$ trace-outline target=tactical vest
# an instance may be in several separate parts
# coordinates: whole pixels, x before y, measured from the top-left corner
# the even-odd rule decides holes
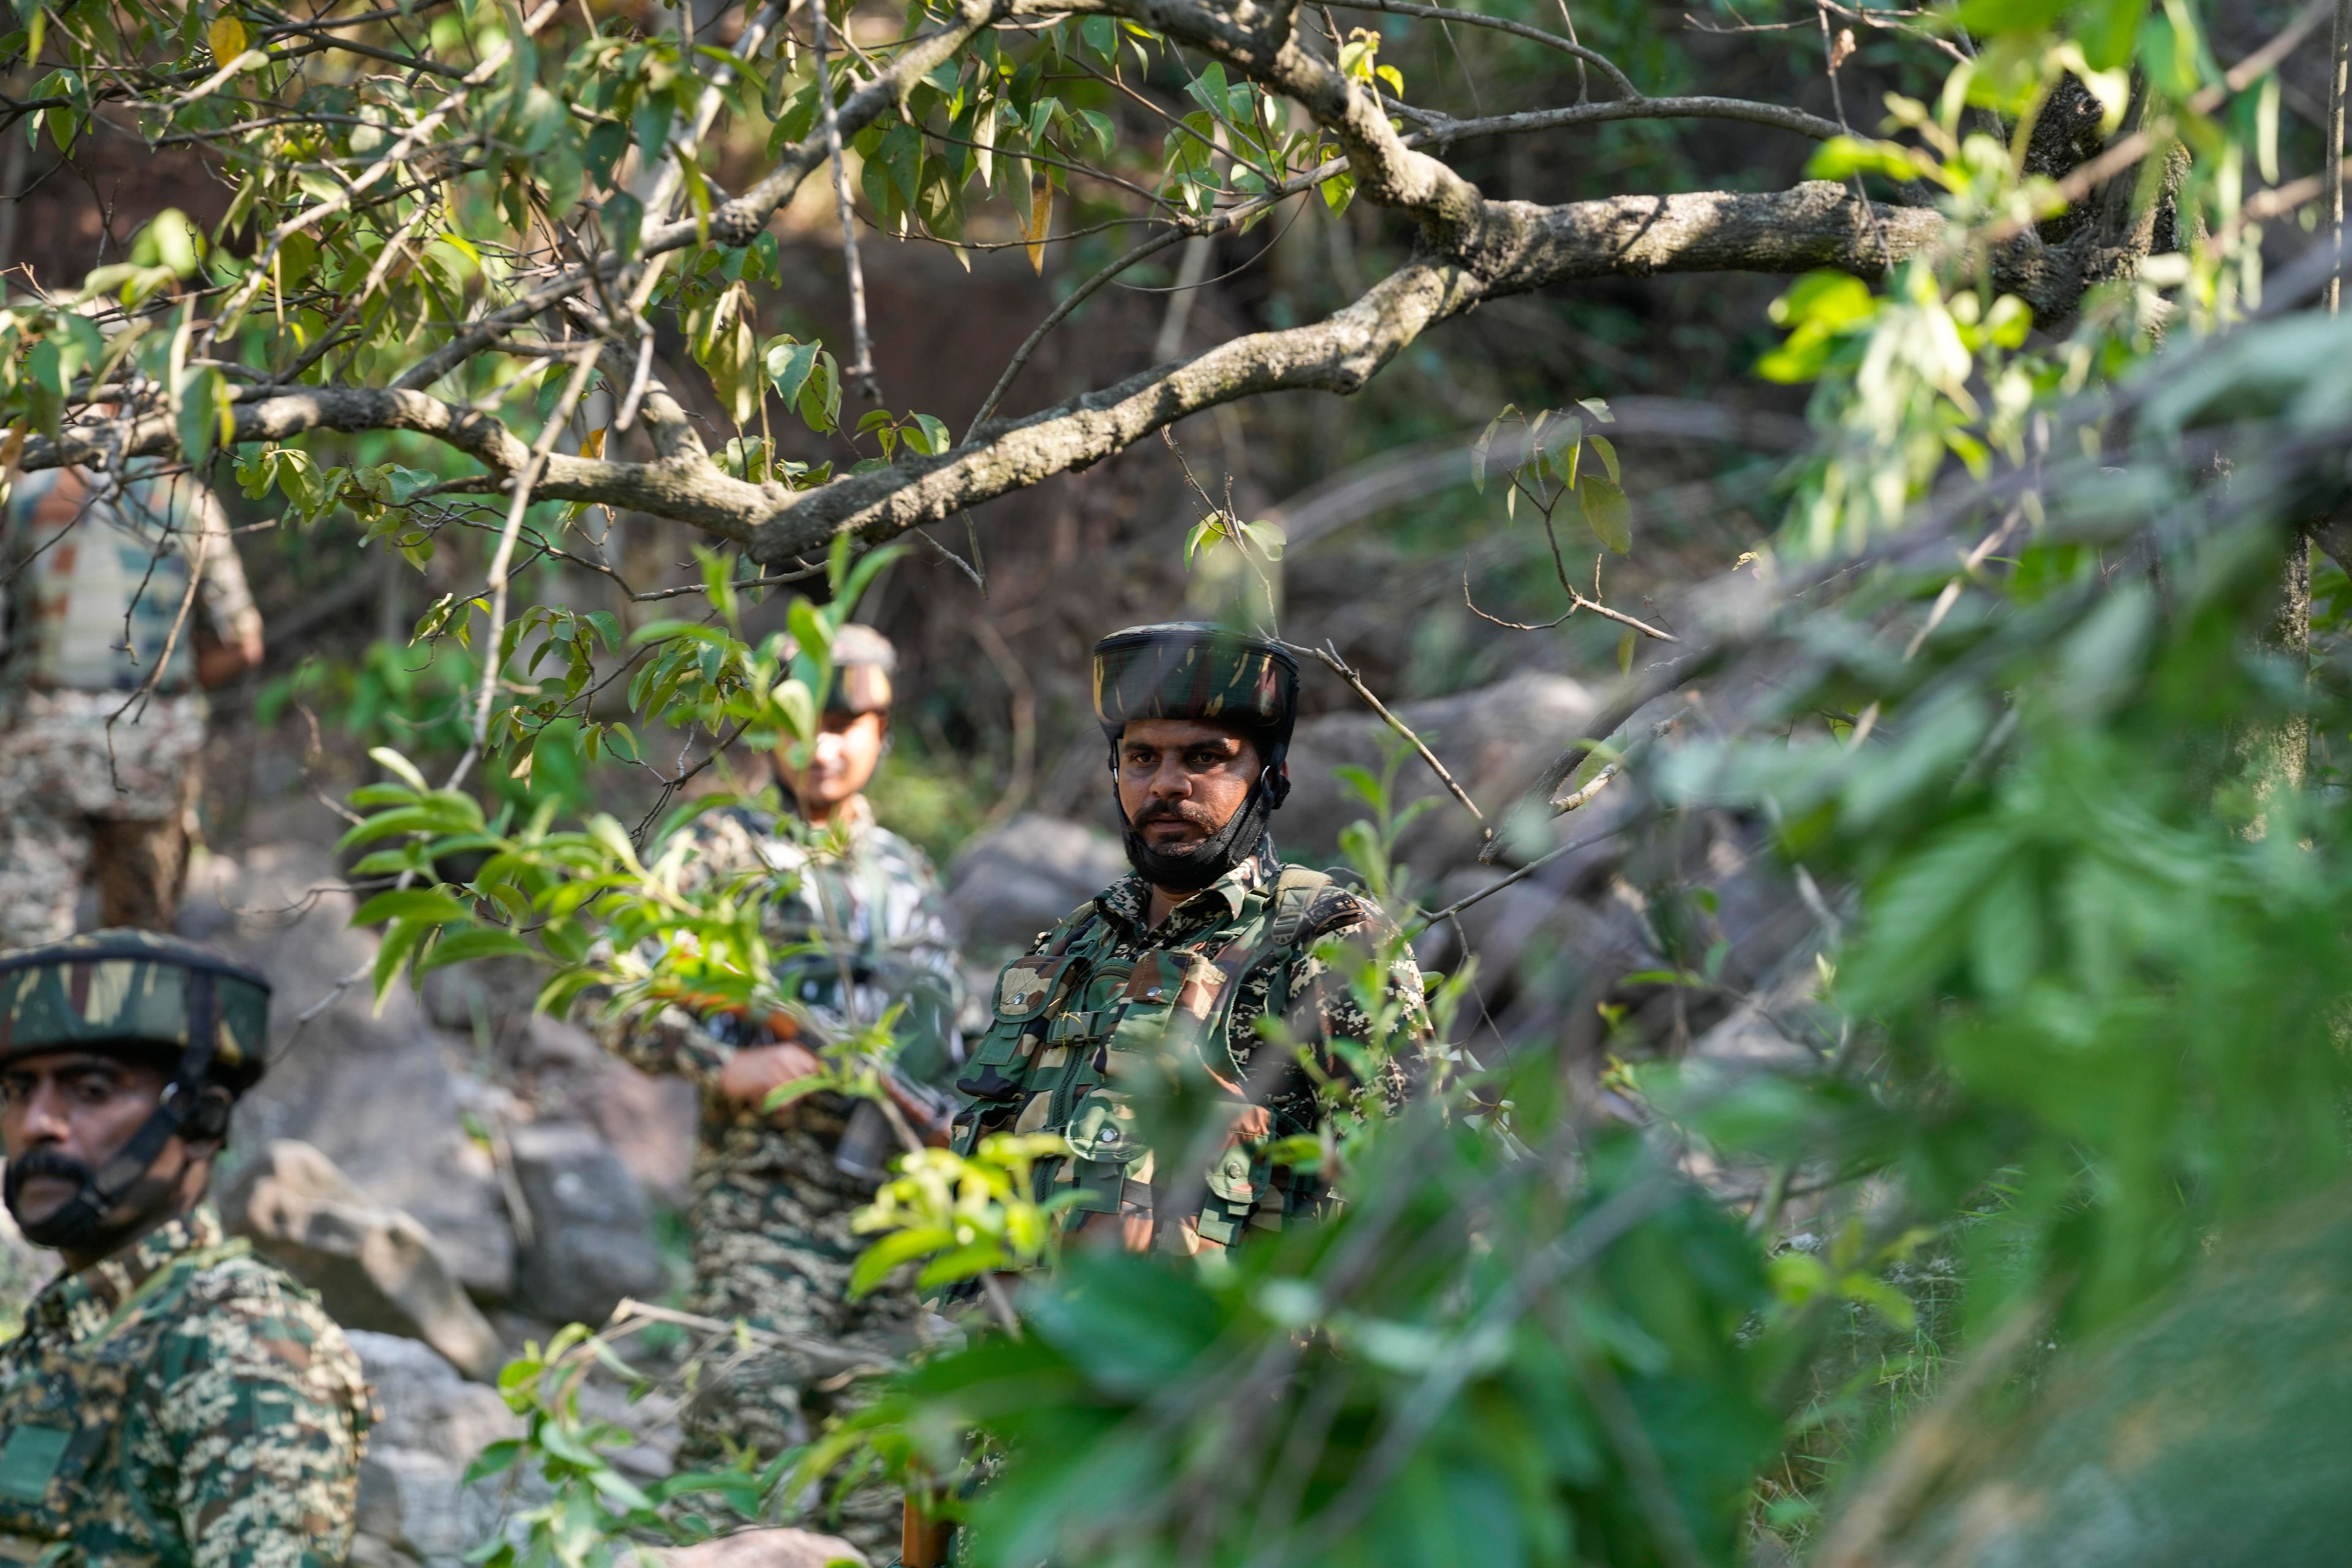
[[[1248,1076],[1230,1040],[1234,1006],[1244,974],[1272,964],[1265,1015],[1280,1018],[1288,1005],[1297,963],[1323,931],[1310,927],[1309,911],[1334,881],[1321,871],[1286,865],[1246,896],[1236,918],[1165,948],[1152,948],[1131,959],[1109,957],[1118,934],[1093,901],[1056,924],[1042,949],[1006,966],[998,984],[992,1022],[956,1087],[974,1102],[962,1118],[955,1147],[966,1154],[1018,1104],[1013,1131],[1062,1133],[1074,1155],[1038,1163],[1036,1199],[1075,1187],[1076,1211],[1165,1213],[1165,1197],[1155,1198],[1153,1156],[1136,1135],[1132,1111],[1113,1082],[1139,1067],[1181,1070],[1194,1060],[1231,1084]],[[1197,1226],[1202,1239],[1228,1246],[1247,1225],[1273,1230],[1307,1195],[1287,1170],[1271,1169],[1263,1152],[1237,1144],[1212,1166]]]

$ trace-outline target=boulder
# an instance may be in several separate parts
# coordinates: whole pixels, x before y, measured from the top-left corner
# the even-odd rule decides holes
[[[421,1563],[426,1568],[457,1568],[474,1549],[499,1534],[511,1510],[535,1502],[536,1476],[516,1474],[517,1496],[506,1496],[507,1478],[464,1486],[465,1468],[490,1443],[521,1435],[521,1423],[491,1389],[466,1380],[453,1364],[416,1340],[353,1329],[347,1333],[378,1396],[382,1418],[372,1433],[362,1463],[354,1563]]]
[[[1419,735],[1496,826],[1516,799],[1598,709],[1598,700],[1585,686],[1564,676],[1528,671],[1486,687],[1438,699],[1391,706],[1398,717]],[[1333,773],[1343,763],[1381,774],[1393,750],[1406,743],[1377,715],[1359,710],[1308,718],[1297,726],[1288,760],[1293,793],[1272,820],[1276,839],[1286,852],[1321,858],[1336,854],[1340,831],[1350,822],[1371,814]],[[1398,857],[1430,879],[1474,860],[1482,842],[1479,826],[1457,805],[1422,759],[1409,749],[1397,764],[1391,787],[1394,805],[1435,795],[1442,803],[1407,829]]]
[[[687,1548],[670,1549],[649,1554],[666,1568],[828,1568],[829,1564],[846,1563],[866,1568],[867,1558],[840,1537],[786,1528],[751,1529]]]
[[[519,1268],[517,1300],[526,1310],[556,1322],[604,1323],[623,1297],[656,1298],[667,1285],[667,1270],[654,1239],[645,1192],[613,1149],[590,1128],[573,1123],[531,1123],[515,1127],[510,1136],[514,1170],[531,1218],[532,1237]]]
[[[308,844],[264,844],[237,858],[208,854],[192,869],[179,930],[262,972],[274,986],[269,1072],[237,1109],[223,1178],[277,1139],[298,1139],[318,1149],[377,1204],[403,1210],[426,1227],[457,1279],[479,1299],[500,1300],[513,1286],[514,1242],[494,1167],[461,1126],[457,1079],[441,1037],[405,987],[394,987],[378,1008],[366,984],[377,938],[348,925],[354,905],[339,866],[326,851]]]
[[[487,1381],[495,1375],[501,1352],[497,1334],[459,1285],[427,1230],[409,1214],[371,1202],[321,1152],[309,1144],[291,1139],[274,1141],[257,1159],[245,1167],[223,1200],[230,1226],[320,1294],[328,1312],[344,1327],[421,1340],[472,1377]]]
[[[1035,936],[1128,872],[1126,858],[1117,841],[1099,830],[1078,822],[1026,812],[976,836],[957,854],[950,868],[948,902],[967,934],[968,948],[975,956],[998,955],[1026,946]]]
[[[691,1084],[678,1078],[651,1076],[609,1058],[592,1075],[575,1082],[565,1090],[566,1103],[607,1142],[628,1172],[654,1201],[671,1208],[685,1208],[692,1198],[692,1167],[700,1112],[700,1097]]]

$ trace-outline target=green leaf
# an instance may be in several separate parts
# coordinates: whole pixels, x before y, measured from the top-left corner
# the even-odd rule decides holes
[[[927,456],[939,456],[950,449],[951,438],[945,422],[930,415],[909,414],[910,427],[905,436],[909,446]]]
[[[421,921],[431,926],[469,919],[467,910],[455,897],[437,889],[411,889],[387,890],[368,900],[352,915],[351,923],[358,927],[390,920]]]
[[[374,998],[379,1010],[391,986],[398,978],[415,950],[436,928],[428,924],[406,921],[394,921],[383,937],[373,970],[372,980]]]
[[[1978,36],[2037,31],[2050,27],[2069,9],[2074,0],[1965,0],[1955,17],[1958,25]]]
[[[184,459],[192,465],[202,465],[213,452],[219,432],[219,407],[227,386],[219,372],[209,367],[189,374],[180,384],[180,406],[176,417],[176,430]]]
[[[478,959],[511,956],[534,957],[534,949],[512,931],[497,927],[480,927],[446,934],[426,957],[417,964],[419,972]]]
[[[797,401],[812,373],[816,367],[820,345],[814,342],[798,342],[788,336],[780,336],[770,341],[762,355],[763,367],[781,398],[789,405]]]
[[[1622,477],[1618,458],[1612,443],[1596,433],[1586,438],[1601,458],[1611,483],[1622,485]]]
[[[1585,520],[1598,540],[1612,551],[1622,555],[1629,553],[1631,542],[1631,508],[1624,492],[1615,481],[1589,474],[1577,489]]]
[[[898,1267],[952,1246],[955,1233],[945,1226],[928,1226],[898,1230],[883,1237],[858,1258],[850,1279],[850,1294],[854,1299],[868,1293]]]
[[[1824,142],[1814,151],[1804,170],[1808,178],[1843,181],[1859,174],[1875,174],[1898,181],[1918,180],[1924,171],[1910,151],[1898,142],[1865,140],[1842,135]]]
[[[1240,525],[1242,534],[1272,562],[1282,561],[1286,543],[1286,532],[1278,525],[1267,521],[1255,521]]]
[[[404,781],[419,792],[428,791],[431,787],[420,771],[403,755],[388,747],[375,747],[367,752],[370,759]]]
[[[2126,66],[2132,59],[2137,32],[2149,9],[2144,0],[2094,0],[2077,14],[2074,36],[2083,50],[2086,63],[2095,71],[2109,71]]]
[[[603,202],[601,221],[605,240],[624,260],[634,259],[641,245],[645,210],[640,200],[626,192],[616,192]]]
[[[787,627],[801,655],[819,663],[829,665],[833,640],[832,629],[818,614],[814,605],[803,596],[795,595],[787,610]]]
[[[521,1457],[524,1446],[520,1439],[510,1438],[495,1441],[485,1447],[467,1466],[461,1478],[460,1489],[469,1488],[478,1482],[501,1474],[513,1467]]]

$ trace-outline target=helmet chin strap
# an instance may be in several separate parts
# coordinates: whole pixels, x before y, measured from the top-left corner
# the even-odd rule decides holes
[[[86,1177],[73,1197],[54,1212],[28,1224],[18,1215],[19,1227],[29,1241],[48,1247],[74,1247],[106,1234],[106,1217],[139,1187],[165,1145],[194,1121],[207,1134],[217,1135],[202,1111],[202,1096],[215,1051],[216,1021],[212,973],[188,970],[188,1042],[153,1110],[114,1153]]]

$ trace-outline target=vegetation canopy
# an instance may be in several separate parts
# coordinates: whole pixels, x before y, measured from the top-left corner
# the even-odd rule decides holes
[[[446,777],[384,749],[346,843],[384,934],[373,982],[500,954],[544,963],[548,1007],[780,1009],[755,879],[689,890],[671,794],[729,743],[807,741],[839,627],[911,531],[1110,457],[1216,406],[1280,391],[1356,392],[1440,324],[1512,294],[1670,271],[1787,274],[1759,375],[1810,389],[1812,440],[1780,473],[1777,537],[1664,616],[1610,604],[1564,546],[1638,549],[1611,408],[1565,364],[1539,404],[1494,409],[1475,472],[1549,561],[1563,609],[1622,630],[1618,687],[1521,801],[1465,807],[1503,872],[1444,908],[1399,861],[1398,772],[1357,771],[1349,858],[1410,940],[1433,952],[1468,908],[1604,834],[1627,841],[1622,890],[1663,964],[1568,977],[1544,1030],[1473,1051],[1476,965],[1458,956],[1431,993],[1444,1045],[1412,1104],[1284,1153],[1322,1166],[1346,1200],[1334,1217],[1209,1261],[1061,1252],[1026,1180],[1033,1142],[908,1155],[868,1216],[870,1263],[980,1291],[962,1342],[901,1371],[887,1396],[768,1473],[626,1488],[573,1395],[621,1332],[570,1332],[508,1377],[532,1436],[485,1463],[539,1462],[559,1490],[520,1554],[581,1563],[642,1536],[808,1505],[810,1479],[888,1466],[994,1563],[1706,1564],[1800,1551],[1824,1563],[2165,1561],[2150,1542],[2213,1542],[2199,1561],[2285,1561],[2224,1530],[2229,1468],[2345,1375],[2252,1376],[2263,1346],[2305,1344],[2317,1292],[2249,1282],[2338,1273],[2351,1238],[2304,1198],[2342,1192],[2351,970],[2345,574],[2309,548],[2341,548],[2352,423],[2352,333],[2333,312],[2341,254],[2341,88],[2320,154],[2282,121],[2281,68],[2352,33],[2341,5],[2276,8],[2241,50],[2195,0],[1969,0],[1959,6],[1723,5],[1708,25],[1822,44],[1836,114],[1709,93],[1654,45],[1654,16],[1568,6],[1079,0],[606,11],[586,5],[17,5],[10,128],[68,150],[99,122],[204,156],[236,193],[209,232],[168,211],[76,286],[12,293],[0,316],[0,460],[15,470],[186,468],[420,563],[469,530],[487,541],[484,577],[430,606],[413,642],[479,650]],[[1162,253],[1295,220],[1305,206],[1381,208],[1405,237],[1388,268],[1323,319],[1249,331],[1018,416],[1022,373],[1048,332]],[[860,228],[954,248],[1087,255],[968,423],[880,404],[859,258]],[[1547,205],[1501,194],[1477,151],[1560,128],[1722,122],[1814,145],[1791,187],[1635,191]],[[598,510],[674,519],[709,536],[687,584],[619,584],[654,620],[516,599],[521,567],[549,558],[607,574]],[[783,262],[772,223],[813,182],[813,209],[840,226],[850,333],[830,346],[760,326]],[[1242,561],[1271,619],[1284,536],[1199,485],[1198,520],[1166,561]],[[1438,62],[1474,30],[1528,58],[1526,108],[1456,102]],[[662,796],[633,825],[529,786],[555,763],[654,771]],[[1225,1109],[1182,1074],[1143,1106],[1154,1148],[1195,1148]],[[883,1095],[888,1019],[828,1046],[827,1088]],[[2334,1517],[2341,1424],[2326,1480],[2272,1476],[2267,1519]],[[2136,1405],[2151,1363],[2218,1394],[2210,1426]],[[1390,951],[1328,955],[1386,1031]],[[1836,87],[1864,44],[1900,89],[1867,107]],[[848,463],[789,458],[785,420],[860,445]],[[1773,1047],[1746,1068],[1693,1039],[1734,1025]],[[782,588],[787,631],[748,633],[746,607]],[[2063,1455],[2011,1439],[2045,1428],[2082,1435]],[[2123,1498],[2092,1527],[2067,1499]]]

